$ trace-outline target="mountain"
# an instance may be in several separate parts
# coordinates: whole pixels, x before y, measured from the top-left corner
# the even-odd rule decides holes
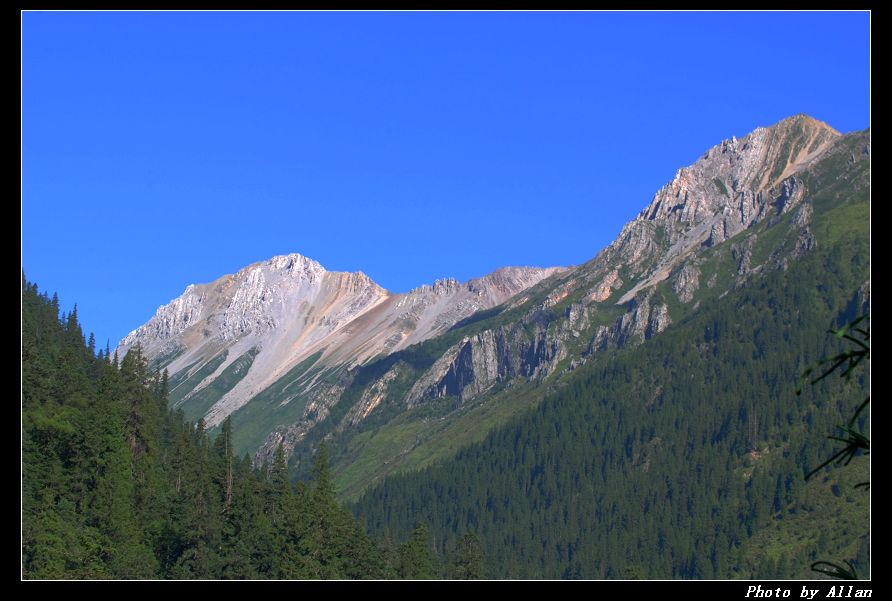
[[[405,294],[391,294],[362,273],[327,272],[319,263],[295,253],[257,263],[208,284],[188,286],[183,295],[159,309],[150,321],[128,335],[117,348],[121,357],[138,345],[155,366],[165,367],[171,375],[173,407],[181,408],[189,419],[204,418],[210,428],[263,393],[284,377],[305,375],[309,367],[316,371],[276,399],[276,405],[287,405],[298,396],[318,400],[332,391],[319,377],[355,367],[379,355],[386,355],[437,335],[480,310],[492,308],[562,269],[505,268],[462,284],[451,278],[417,288]],[[309,408],[321,420],[325,400]],[[308,415],[305,401],[290,419]]]
[[[813,561],[851,562],[862,578],[870,575],[869,495],[854,486],[869,479],[869,461],[860,455],[850,465],[824,468],[806,482],[805,476],[844,446],[829,439],[869,394],[869,368],[856,371],[850,381],[834,376],[795,392],[800,376],[810,364],[845,350],[848,343],[826,333],[869,311],[870,131],[841,135],[802,115],[713,148],[657,193],[650,205],[596,258],[530,290],[528,303],[513,302],[501,315],[482,318],[459,334],[461,347],[497,362],[456,360],[445,398],[435,384],[423,405],[397,413],[400,397],[380,403],[382,413],[392,406],[390,418],[327,434],[340,488],[372,532],[402,538],[420,518],[444,549],[464,531],[476,532],[487,557],[486,574],[500,578],[814,578]],[[525,374],[504,379],[504,387],[478,396],[461,382],[478,382],[493,373],[511,374],[512,361],[526,362]],[[314,438],[297,450],[302,468]],[[855,428],[869,433],[869,416],[862,415]],[[508,341],[508,347],[486,345],[489,339]],[[522,336],[533,328],[535,346]]]
[[[206,285],[192,287],[120,343],[121,354],[138,344],[155,365],[166,367],[171,375],[171,402],[193,420],[203,416],[211,427],[232,414],[237,450],[255,452],[257,462],[269,461],[281,443],[299,471],[307,467],[314,448],[324,439],[332,442],[332,458],[342,493],[353,497],[386,474],[420,468],[447,457],[541,400],[546,393],[599,354],[654,339],[674,323],[696,313],[704,302],[738,290],[773,270],[785,270],[817,247],[813,224],[816,194],[841,182],[866,187],[869,159],[868,134],[842,135],[829,126],[802,114],[743,136],[722,141],[659,190],[644,210],[623,228],[616,240],[589,262],[569,269],[508,268],[462,285],[450,279],[400,295],[386,292],[363,274],[327,273],[319,264],[298,255],[277,257]]]
[[[840,342],[825,335],[828,325],[839,326],[869,309],[870,131],[843,134],[803,114],[725,141],[676,174],[606,248],[586,263],[566,269],[508,269],[462,285],[450,280],[401,295],[387,293],[362,274],[330,273],[299,255],[274,258],[207,285],[192,287],[121,344],[119,353],[136,346],[170,374],[170,402],[193,420],[205,416],[211,426],[230,415],[236,451],[253,453],[255,465],[272,463],[279,447],[289,456],[294,477],[309,476],[317,449],[325,441],[336,489],[373,533],[405,539],[420,516],[444,552],[466,531],[479,535],[490,577],[699,578],[809,576],[808,564],[819,559],[850,558],[862,570],[868,563],[868,498],[851,488],[869,467],[858,459],[852,471],[827,471],[806,483],[802,477],[834,452],[827,438],[868,392],[869,379],[825,380],[800,396],[793,394],[801,372],[820,357],[840,352]]]
[[[370,484],[393,472],[417,470],[449,457],[540,401],[575,371],[598,356],[654,339],[670,326],[698,312],[706,301],[735,293],[773,271],[784,271],[818,247],[813,222],[816,209],[827,209],[818,199],[845,193],[860,194],[869,189],[869,135],[865,132],[843,136],[828,126],[802,114],[713,147],[656,193],[649,205],[621,231],[616,240],[588,262],[555,275],[507,302],[440,336],[360,368],[330,412],[335,419],[318,425],[303,445],[295,445],[295,466],[308,465],[313,449],[323,439],[330,440],[339,485],[346,497],[355,497]],[[352,417],[365,399],[375,399],[376,409],[359,422]],[[278,441],[273,437],[263,451],[268,456]]]

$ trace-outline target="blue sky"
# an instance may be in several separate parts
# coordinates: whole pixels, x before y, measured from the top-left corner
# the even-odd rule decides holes
[[[207,282],[274,255],[298,251],[332,270],[361,271],[396,293],[447,275],[464,281],[506,265],[573,265],[595,256],[675,172],[721,140],[803,111],[845,132],[869,128],[869,14],[855,13],[180,13],[27,12],[22,15],[22,262],[27,278],[60,295],[64,307],[77,302],[82,323],[113,344],[193,283]]]

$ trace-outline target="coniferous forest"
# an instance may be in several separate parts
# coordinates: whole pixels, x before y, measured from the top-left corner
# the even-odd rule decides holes
[[[252,469],[250,459],[233,455],[230,423],[226,422],[212,441],[202,423],[189,423],[167,407],[167,375],[151,369],[138,351],[121,358],[96,348],[92,335],[86,340],[75,309],[60,316],[59,298],[40,293],[35,283],[23,282],[22,532],[24,577],[30,579],[202,579],[385,578],[476,577],[481,573],[482,560],[472,534],[463,548],[448,557],[432,554],[427,527],[420,523],[401,545],[387,538],[374,542],[336,500],[324,449],[318,454],[312,480],[292,485],[281,452],[268,468]]]
[[[631,579],[815,578],[809,566],[817,560],[850,561],[860,577],[869,577],[868,493],[854,485],[867,479],[867,457],[858,457],[848,466],[829,465],[807,481],[805,477],[843,445],[827,436],[836,435],[868,393],[868,371],[862,368],[849,381],[831,376],[796,395],[797,381],[808,366],[845,348],[845,343],[827,331],[849,322],[867,310],[858,288],[866,274],[867,240],[854,232],[839,244],[819,249],[785,271],[772,272],[734,294],[704,305],[698,312],[642,346],[605,354],[577,372],[567,385],[549,394],[536,408],[437,466],[389,478],[367,492],[354,506],[373,533],[388,530],[404,536],[420,517],[428,523],[437,541],[451,541],[467,530],[476,532],[486,553],[485,572],[489,577]],[[867,413],[859,417],[857,428],[867,432]]]

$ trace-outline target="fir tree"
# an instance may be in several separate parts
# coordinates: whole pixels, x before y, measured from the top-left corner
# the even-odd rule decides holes
[[[431,547],[430,534],[426,524],[419,522],[414,529],[409,540],[400,547],[400,564],[399,577],[406,579],[431,579],[435,577]]]
[[[451,567],[451,577],[455,579],[480,579],[484,578],[484,558],[482,548],[478,537],[473,533],[467,533],[458,541]]]

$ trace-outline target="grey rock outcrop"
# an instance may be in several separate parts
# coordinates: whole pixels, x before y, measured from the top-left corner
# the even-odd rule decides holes
[[[700,270],[694,263],[687,263],[677,272],[673,282],[673,290],[681,302],[688,303],[693,299],[694,293],[698,290],[699,286]]]

